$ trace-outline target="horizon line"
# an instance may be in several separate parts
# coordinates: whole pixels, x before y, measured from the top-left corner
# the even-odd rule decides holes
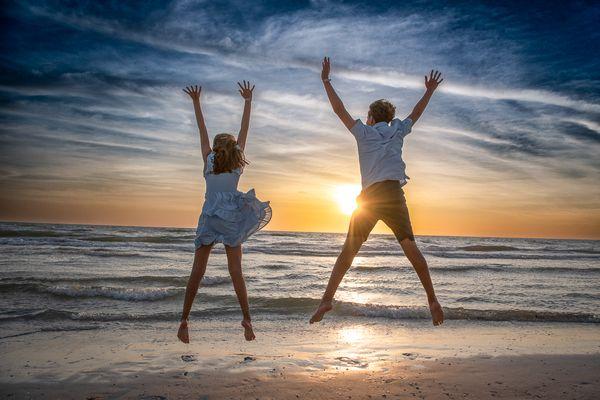
[[[90,223],[47,222],[39,221],[22,221],[0,220],[0,224],[11,223],[15,224],[46,225],[86,226],[109,227],[136,228],[174,229],[187,229],[194,230],[195,226],[163,226],[141,225],[124,225],[112,224]],[[583,238],[563,237],[539,237],[517,236],[484,236],[462,235],[444,235],[422,234],[415,234],[416,237],[445,237],[468,238],[497,239],[520,239],[543,240],[560,240],[583,241],[600,241],[600,238],[582,237]],[[313,233],[336,234],[346,234],[346,231],[314,231],[292,230],[275,230],[263,229],[258,232],[291,233]],[[372,233],[369,235],[381,235],[394,236],[392,232],[388,233]]]

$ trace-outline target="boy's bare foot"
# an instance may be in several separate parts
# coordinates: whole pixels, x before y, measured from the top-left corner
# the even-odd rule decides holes
[[[177,336],[181,342],[188,344],[189,343],[188,322],[187,320],[183,320],[180,325]]]
[[[330,302],[325,302],[323,300],[313,315],[310,320],[310,324],[312,324],[316,322],[320,322],[323,318],[325,313],[329,312],[332,308],[332,303]]]
[[[255,339],[255,336],[251,322],[248,320],[243,320],[241,324],[244,328],[245,332],[244,333],[245,338],[247,341],[251,341]]]
[[[434,301],[429,302],[429,306],[432,317],[432,321],[434,326],[438,326],[442,324],[444,321],[444,315],[443,310],[441,306],[437,300],[432,300]]]

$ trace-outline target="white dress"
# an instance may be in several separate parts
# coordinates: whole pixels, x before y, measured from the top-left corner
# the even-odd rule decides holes
[[[238,191],[237,187],[242,173],[241,168],[229,173],[214,174],[214,155],[212,151],[207,158],[204,174],[206,185],[205,201],[199,218],[195,241],[196,248],[213,243],[222,243],[228,246],[236,246],[247,240],[249,236],[266,226],[271,219],[272,211],[268,201],[262,202],[255,196],[254,188],[246,193]]]

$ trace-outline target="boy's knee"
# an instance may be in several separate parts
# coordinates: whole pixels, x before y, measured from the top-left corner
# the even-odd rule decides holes
[[[398,240],[398,241],[402,247],[407,247],[414,248],[418,249],[417,245],[414,239],[414,237],[408,237],[408,236],[403,238]]]
[[[345,243],[341,253],[340,256],[349,257],[355,257],[358,253],[363,242],[360,238],[356,237],[350,237]]]
[[[425,259],[417,245],[415,241],[408,238],[400,242],[402,248],[405,254],[412,263],[421,261],[425,263]]]

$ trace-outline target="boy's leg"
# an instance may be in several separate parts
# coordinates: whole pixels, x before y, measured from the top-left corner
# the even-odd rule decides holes
[[[417,246],[415,241],[409,238],[405,238],[399,242],[405,254],[413,266],[426,292],[429,306],[432,317],[433,324],[437,326],[444,322],[444,316],[442,308],[436,298],[427,263],[424,257]]]
[[[332,303],[335,293],[345,274],[351,265],[362,244],[367,238],[377,221],[368,210],[363,210],[357,209],[352,216],[348,233],[341,252],[337,259],[329,279],[328,284],[319,306],[310,320],[311,324],[322,320],[324,314],[332,309]]]
[[[212,248],[212,244],[198,247],[195,251],[193,266],[187,285],[186,290],[180,327],[178,333],[178,338],[185,343],[189,343],[188,324],[188,320],[192,305],[200,284],[205,272],[208,259]]]
[[[381,207],[382,219],[392,230],[396,238],[402,247],[405,254],[411,263],[417,274],[426,292],[433,323],[436,326],[442,324],[444,320],[443,311],[436,298],[427,263],[415,242],[407,206],[403,190],[398,186],[393,186],[390,191],[385,205]]]
[[[241,308],[243,316],[242,326],[244,327],[245,333],[244,333],[246,340],[250,341],[255,339],[249,310],[249,306],[246,288],[241,266],[242,256],[241,244],[235,247],[225,246],[228,263],[228,267],[234,288],[236,294]]]

